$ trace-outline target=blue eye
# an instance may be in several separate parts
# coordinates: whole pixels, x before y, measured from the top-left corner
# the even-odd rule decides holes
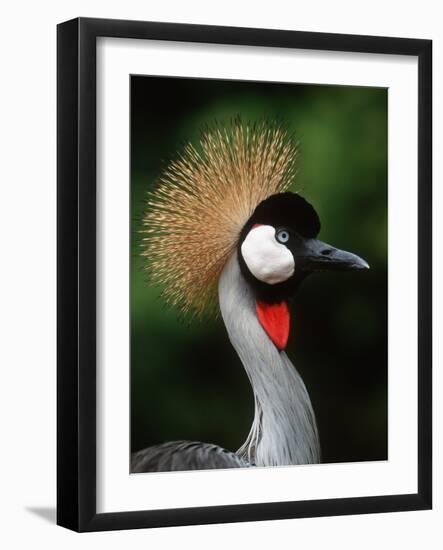
[[[282,229],[277,231],[276,236],[277,241],[283,244],[285,244],[289,241],[290,235],[288,231],[284,229]]]

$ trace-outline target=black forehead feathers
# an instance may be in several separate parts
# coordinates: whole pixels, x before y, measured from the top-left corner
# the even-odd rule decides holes
[[[249,230],[255,224],[270,225],[274,227],[281,227],[292,228],[305,238],[315,238],[318,234],[320,230],[320,221],[318,215],[312,205],[299,195],[291,192],[285,192],[270,196],[259,204],[243,229]]]

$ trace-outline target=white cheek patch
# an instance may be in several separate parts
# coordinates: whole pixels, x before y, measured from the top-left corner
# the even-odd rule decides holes
[[[294,259],[292,254],[286,246],[276,241],[275,236],[275,230],[272,226],[266,225],[261,225],[252,229],[246,237],[241,246],[241,253],[246,264],[251,273],[259,280],[268,284],[274,284],[282,282],[286,280],[293,275],[295,267]]]

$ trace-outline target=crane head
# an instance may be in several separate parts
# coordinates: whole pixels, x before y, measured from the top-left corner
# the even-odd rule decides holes
[[[155,188],[148,192],[142,230],[142,254],[147,260],[146,267],[150,280],[162,287],[162,295],[169,304],[179,307],[183,312],[197,315],[218,311],[218,281],[229,259],[237,253],[243,275],[256,292],[257,298],[268,304],[274,304],[287,299],[307,274],[318,269],[354,269],[367,267],[366,263],[356,256],[335,249],[316,240],[321,225],[314,208],[298,194],[286,192],[293,184],[296,173],[297,145],[285,129],[273,122],[244,123],[238,119],[225,124],[217,124],[204,130],[197,144],[189,143],[179,155],[164,170]]]
[[[272,195],[260,203],[241,231],[238,247],[238,259],[242,273],[255,292],[257,303],[257,315],[263,327],[279,349],[285,349],[289,328],[289,313],[286,303],[304,279],[312,272],[335,270],[362,270],[370,268],[367,262],[355,254],[336,248],[317,239],[320,228],[320,220],[313,206],[296,193],[286,192]]]

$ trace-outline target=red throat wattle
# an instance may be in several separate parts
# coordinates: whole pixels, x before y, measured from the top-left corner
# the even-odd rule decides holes
[[[271,340],[280,351],[284,350],[287,344],[289,334],[290,320],[289,310],[286,302],[284,301],[280,303],[271,305],[258,301],[256,303],[256,311],[259,322]]]

